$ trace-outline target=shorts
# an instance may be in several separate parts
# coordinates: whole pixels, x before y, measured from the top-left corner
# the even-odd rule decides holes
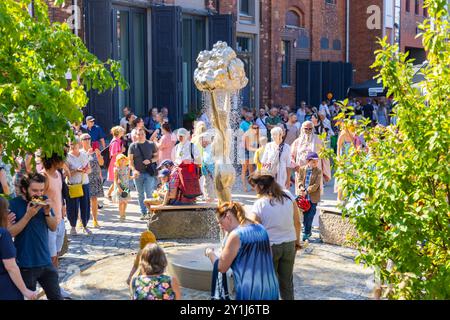
[[[50,256],[53,257],[57,256],[58,252],[61,252],[63,246],[65,234],[65,223],[63,218],[59,224],[58,223],[57,230],[54,232],[49,230],[49,244]]]

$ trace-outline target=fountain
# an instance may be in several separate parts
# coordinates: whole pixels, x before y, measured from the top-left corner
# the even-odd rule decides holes
[[[215,166],[214,184],[219,202],[219,204],[231,201],[231,194],[236,174],[231,157],[233,144],[233,132],[230,128],[230,117],[236,112],[239,101],[239,91],[247,85],[248,80],[245,74],[243,62],[237,58],[236,53],[224,42],[218,41],[211,51],[201,51],[197,59],[198,66],[194,74],[194,81],[197,88],[204,93],[204,102],[208,109],[215,131],[212,147]],[[170,273],[176,275],[183,287],[200,290],[210,290],[212,267],[210,262],[204,255],[204,248],[209,247],[221,248],[219,243],[208,243],[210,244],[195,245],[190,247],[176,248],[166,250],[169,262],[168,268]],[[208,211],[203,222],[207,224],[210,219]]]
[[[243,62],[237,57],[235,51],[224,42],[219,41],[213,47],[212,51],[201,51],[197,59],[198,67],[194,73],[194,82],[199,90],[210,95],[212,123],[216,131],[212,147],[215,161],[215,174],[214,181],[215,187],[220,204],[224,202],[231,201],[231,190],[234,183],[236,174],[230,157],[231,153],[231,142],[232,130],[230,130],[230,116],[234,108],[232,106],[235,101],[232,97],[248,84],[248,80],[245,74]]]

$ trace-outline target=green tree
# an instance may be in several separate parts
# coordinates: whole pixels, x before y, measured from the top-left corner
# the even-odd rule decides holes
[[[80,38],[74,35],[66,23],[51,23],[48,17],[48,8],[43,0],[34,0],[34,15],[30,16],[28,9],[31,0],[1,0],[0,5],[0,141],[4,147],[6,155],[3,160],[12,164],[14,155],[23,155],[27,152],[34,152],[40,147],[45,155],[50,155],[54,152],[62,155],[70,130],[68,123],[82,120],[82,109],[88,102],[87,91],[94,89],[102,92],[119,84],[123,88],[127,85],[120,74],[120,65],[114,61],[100,62],[98,58],[89,52]],[[72,81],[66,80],[66,75],[70,71]],[[57,0],[56,4],[61,4],[65,1]]]
[[[342,213],[349,215],[356,227],[359,236],[355,240],[360,250],[358,261],[362,261],[368,266],[379,268],[383,282],[389,284],[388,297],[394,299],[450,299],[450,165],[450,69],[449,14],[446,0],[424,0],[430,16],[421,25],[423,43],[429,63],[422,70],[425,80],[417,86],[411,85],[414,73],[413,62],[405,53],[399,53],[397,45],[389,45],[386,39],[380,40],[381,49],[376,51],[376,60],[372,67],[379,72],[379,78],[397,103],[395,110],[398,120],[397,126],[385,128],[377,127],[367,130],[360,126],[356,133],[364,134],[368,147],[366,151],[351,148],[350,152],[336,161],[337,175],[341,182],[347,202]],[[343,119],[344,127],[352,126],[351,120]]]

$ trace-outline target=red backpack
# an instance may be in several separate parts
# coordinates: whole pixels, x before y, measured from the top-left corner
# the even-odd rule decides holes
[[[198,166],[192,161],[192,163],[182,163],[178,165],[178,169],[181,185],[180,189],[181,189],[182,196],[189,199],[193,199],[203,194],[200,187],[200,170]],[[191,156],[194,161],[193,150],[193,145],[191,142]]]

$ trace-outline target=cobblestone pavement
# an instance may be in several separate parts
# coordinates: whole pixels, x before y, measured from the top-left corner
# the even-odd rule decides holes
[[[105,200],[103,209],[99,210],[99,222],[102,228],[96,229],[91,228],[93,235],[87,235],[80,232],[75,236],[69,236],[70,241],[68,253],[61,258],[59,272],[62,287],[71,292],[74,299],[129,299],[129,293],[125,282],[138,248],[140,234],[146,229],[146,222],[139,219],[140,215],[136,192],[132,192],[132,200],[129,204],[126,222],[119,222],[117,205]],[[354,264],[355,251],[351,249],[319,243],[312,243],[305,249],[300,251],[297,256],[294,268],[295,299],[366,299],[370,297],[372,272]],[[203,300],[208,298],[210,293],[183,288],[183,299]],[[235,198],[245,204],[248,209],[256,197],[251,192],[244,194],[234,194]],[[181,242],[160,241],[164,247],[190,245],[203,242],[203,240],[186,240]],[[326,187],[325,199],[329,200],[333,198],[332,185]],[[321,242],[315,232],[313,242]],[[66,229],[70,228],[67,222]]]

